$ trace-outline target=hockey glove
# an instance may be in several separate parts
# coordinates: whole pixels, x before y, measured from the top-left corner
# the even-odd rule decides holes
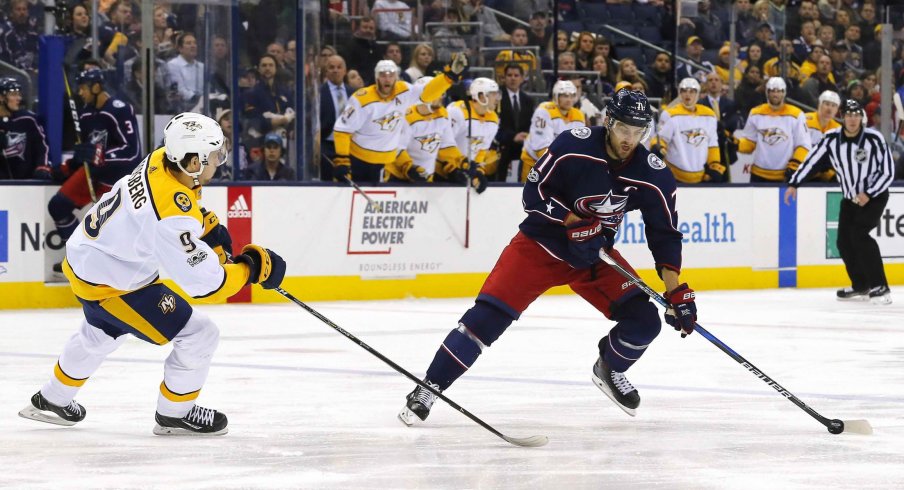
[[[72,159],[67,159],[58,166],[54,166],[52,169],[53,180],[57,182],[63,182],[71,176],[73,171],[72,169],[76,162]]]
[[[53,173],[51,167],[47,165],[41,165],[36,167],[33,173],[33,178],[46,181],[50,181],[53,180]]]
[[[463,73],[466,69],[468,65],[467,56],[463,51],[452,55],[451,63],[445,67],[443,73],[454,83],[460,81]]]
[[[788,164],[785,173],[785,182],[789,182],[800,166],[800,162],[795,160],[791,160]]]
[[[105,164],[103,148],[101,144],[82,143],[74,145],[73,160],[81,164],[86,163],[95,168],[101,167]]]
[[[350,175],[350,157],[343,155],[338,155],[333,158],[333,175],[336,180],[340,182],[345,182]]]
[[[463,184],[467,183],[469,179],[467,171],[461,168],[457,168],[449,173],[449,180],[456,183]]]
[[[609,252],[614,244],[614,236],[611,230],[605,228],[600,220],[596,219],[580,218],[576,220],[566,219],[566,230],[568,241],[568,247],[570,254],[581,260],[589,266],[600,261],[599,252],[602,248]]]
[[[695,327],[697,318],[697,309],[695,303],[695,292],[688,287],[687,283],[682,283],[671,292],[666,292],[665,297],[672,307],[667,309],[664,315],[664,320],[677,331],[681,331],[681,337],[683,338],[692,333]]]
[[[206,210],[202,206],[201,210],[204,221],[204,229],[201,236],[201,240],[205,242],[218,256],[220,264],[225,264],[228,260],[232,258],[232,241],[228,231],[224,225],[220,224],[217,216],[211,211]]]
[[[711,183],[721,183],[725,181],[725,175],[726,167],[718,163],[714,162],[709,162],[704,168],[704,181]]]
[[[471,180],[472,186],[479,195],[486,190],[488,183],[488,179],[484,172],[480,169],[478,169]]]
[[[409,169],[406,174],[409,180],[414,183],[422,183],[427,182],[427,174],[426,170],[422,167],[417,165],[412,165]]]
[[[250,244],[243,247],[242,253],[234,258],[235,263],[246,263],[250,268],[249,284],[259,284],[265,289],[273,289],[279,286],[284,278],[286,270],[286,263],[280,256],[270,250],[256,245]]]

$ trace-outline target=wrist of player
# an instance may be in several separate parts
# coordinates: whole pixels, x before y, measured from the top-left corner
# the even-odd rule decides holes
[[[683,338],[692,333],[696,325],[697,315],[697,308],[695,302],[695,291],[689,287],[687,283],[682,283],[672,290],[665,293],[665,298],[668,302],[670,306],[666,311],[664,315],[665,322],[672,326],[676,331],[680,331]]]
[[[279,286],[284,278],[286,270],[286,264],[284,260],[274,252],[257,245],[250,244],[243,247],[242,253],[234,258],[235,263],[243,263],[249,266],[250,272],[248,284],[259,284],[265,289],[273,289]]]

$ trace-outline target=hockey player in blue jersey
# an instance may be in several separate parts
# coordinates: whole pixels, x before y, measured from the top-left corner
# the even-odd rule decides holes
[[[48,147],[45,132],[34,113],[22,108],[21,86],[16,79],[8,77],[0,78],[0,153],[0,180],[9,179],[26,179],[37,178],[50,180],[52,171],[48,165]]]
[[[457,380],[535,299],[552,287],[566,284],[616,324],[598,344],[599,356],[592,369],[592,381],[623,410],[633,417],[641,399],[625,375],[659,333],[662,325],[656,309],[640,289],[600,261],[599,252],[602,248],[617,262],[633,273],[633,269],[614,247],[616,231],[626,212],[639,210],[644,221],[647,241],[671,307],[664,319],[684,336],[693,332],[696,318],[695,292],[685,283],[680,282],[682,235],[677,229],[675,178],[662,161],[639,144],[648,137],[652,127],[652,113],[645,95],[623,88],[607,104],[605,126],[576,128],[559,134],[528,175],[523,194],[523,207],[528,214],[485,282],[474,304],[443,341],[426,373],[425,382],[441,392]],[[427,417],[436,396],[419,386],[410,393],[398,418],[408,425]]]
[[[49,213],[54,220],[61,238],[65,241],[79,224],[73,212],[92,202],[83,163],[88,163],[93,188],[97,197],[109,191],[120,178],[131,173],[141,160],[141,146],[135,113],[131,105],[110,95],[104,88],[103,72],[98,69],[87,69],[77,76],[78,94],[84,105],[79,117],[81,143],[75,145],[73,158],[62,166],[62,174],[68,176],[60,189],[51,199],[48,206]],[[60,265],[56,264],[55,271],[61,272]]]

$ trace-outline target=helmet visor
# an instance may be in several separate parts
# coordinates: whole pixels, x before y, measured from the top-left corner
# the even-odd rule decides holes
[[[610,129],[615,136],[621,141],[626,141],[632,144],[637,144],[644,141],[649,138],[653,124],[648,124],[644,126],[636,126],[630,125],[618,120],[613,120]]]
[[[211,152],[208,156],[207,165],[211,165],[217,167],[224,165],[228,160],[228,152],[225,147],[225,145],[221,145],[219,148]]]

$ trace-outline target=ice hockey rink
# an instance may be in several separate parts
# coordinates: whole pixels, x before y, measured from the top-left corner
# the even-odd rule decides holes
[[[542,296],[446,395],[510,437],[549,436],[549,444],[539,448],[512,447],[439,400],[426,423],[408,429],[395,418],[413,384],[376,358],[294,304],[204,307],[221,328],[221,342],[199,403],[223,411],[230,419],[229,434],[222,437],[164,437],[152,435],[154,409],[165,356],[170,349],[131,340],[111,356],[76,397],[87,409],[87,419],[72,428],[59,427],[19,418],[17,413],[51,373],[58,351],[80,322],[80,309],[0,311],[3,334],[0,362],[4,379],[0,415],[0,488],[179,488],[428,489],[779,488],[857,489],[904,488],[904,289],[893,288],[894,305],[836,302],[832,289],[699,292],[699,323],[827,418],[870,420],[874,435],[831,435],[817,422],[696,333],[684,340],[670,329],[664,331],[628,376],[643,397],[635,419],[615,407],[589,380],[599,339],[612,324],[575,296]],[[312,303],[315,309],[419,377],[471,299]]]

